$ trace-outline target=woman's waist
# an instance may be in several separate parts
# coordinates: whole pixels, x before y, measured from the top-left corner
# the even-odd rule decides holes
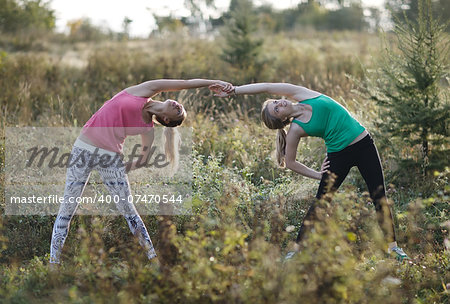
[[[122,153],[123,145],[124,141],[127,136],[125,133],[124,128],[93,127],[84,127],[80,133],[79,138],[86,143],[90,145],[110,151],[118,153]]]
[[[352,142],[343,149],[339,151],[331,152],[327,153],[328,157],[333,157],[337,156],[353,151],[360,151],[358,150],[363,149],[366,147],[374,144],[373,140],[370,134],[367,130],[364,130],[361,134],[356,137]]]
[[[77,140],[78,139],[84,142],[85,143],[95,147],[95,145],[87,136],[82,133],[78,136]]]
[[[74,146],[84,149],[92,153],[104,154],[108,154],[109,155],[114,156],[120,153],[106,149],[99,147],[90,139],[85,135],[84,134],[80,134],[78,138],[76,140],[74,144]]]
[[[362,140],[368,135],[369,135],[368,131],[366,130],[364,130],[361,134],[356,137],[347,147],[357,143]]]

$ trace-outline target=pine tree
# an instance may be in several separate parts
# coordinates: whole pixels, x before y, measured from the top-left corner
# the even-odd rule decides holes
[[[448,60],[449,40],[444,31],[446,26],[433,18],[431,0],[419,0],[418,15],[416,21],[409,20],[405,15],[403,20],[396,19],[394,31],[398,49],[395,50],[387,44],[380,63],[380,69],[374,73],[369,73],[364,88],[366,93],[381,106],[379,128],[391,137],[400,138],[407,144],[413,147],[419,145],[421,151],[416,160],[410,159],[408,164],[420,165],[424,177],[429,169],[441,169],[448,165],[449,141],[448,143],[450,109],[448,99],[449,94],[448,79]]]
[[[256,23],[257,19],[253,12],[253,6],[251,0],[232,0],[230,3],[230,16],[226,22],[225,30],[222,32],[225,39],[226,45],[222,52],[222,58],[223,60],[240,69],[245,71],[250,78],[253,78],[255,70],[258,70],[258,61],[263,40],[254,37],[257,29]],[[250,81],[254,79],[246,79]]]

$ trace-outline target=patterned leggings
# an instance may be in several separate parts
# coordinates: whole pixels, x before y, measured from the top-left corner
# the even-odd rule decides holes
[[[101,154],[93,153],[87,150],[74,145],[71,155],[71,163],[67,170],[64,194],[64,202],[61,204],[53,229],[50,252],[50,263],[60,263],[60,257],[62,248],[69,231],[70,223],[78,205],[75,200],[81,196],[91,173],[92,169],[96,169],[99,173],[111,196],[119,197],[119,201],[116,205],[120,213],[124,216],[127,221],[132,234],[138,237],[140,245],[143,246],[149,259],[157,257],[149,235],[145,226],[134,205],[127,200],[130,194],[130,185],[121,159],[119,157],[113,164],[106,166],[98,164]]]

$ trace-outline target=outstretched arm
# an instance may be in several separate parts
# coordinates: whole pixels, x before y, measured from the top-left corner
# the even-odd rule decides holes
[[[188,89],[204,87],[217,83],[221,85],[225,90],[231,90],[232,86],[230,83],[219,80],[199,79],[180,80],[178,79],[158,79],[144,82],[140,84],[127,88],[126,91],[131,94],[136,96],[147,97],[151,97],[161,92],[170,91],[176,91],[184,89]]]
[[[215,84],[210,86],[210,89],[216,92],[216,96],[222,97],[226,97],[235,94],[250,94],[269,93],[269,94],[286,96],[294,100],[300,101],[302,100],[316,97],[320,95],[320,93],[306,88],[302,86],[295,85],[288,83],[255,83],[239,86],[234,86],[233,90],[229,91],[224,87],[220,84]]]
[[[329,163],[327,159],[325,159],[321,167],[321,171],[316,171],[312,169],[297,161],[296,160],[297,149],[299,142],[300,138],[306,136],[306,134],[299,126],[298,128],[294,123],[289,130],[286,139],[286,153],[285,157],[286,167],[292,170],[297,173],[307,177],[320,180],[322,178],[322,174],[326,172],[329,167]]]

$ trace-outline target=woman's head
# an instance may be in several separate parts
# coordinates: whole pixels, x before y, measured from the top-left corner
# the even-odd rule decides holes
[[[174,127],[179,126],[183,122],[187,115],[183,105],[174,100],[168,99],[162,103],[163,107],[163,112],[156,116],[156,120],[161,124],[167,127]]]
[[[286,137],[286,132],[283,128],[290,123],[290,119],[289,115],[291,111],[292,104],[288,101],[284,99],[274,100],[276,99],[269,99],[264,103],[263,108],[261,113],[261,117],[265,125],[270,129],[278,129],[277,135],[276,150],[277,162],[280,167],[285,167],[285,159]]]
[[[169,99],[163,102],[150,99],[149,100],[142,109],[142,116],[145,122],[149,123],[153,121],[153,116],[162,125],[166,127],[164,131],[165,139],[165,154],[170,164],[171,174],[175,173],[175,172],[178,167],[179,159],[179,151],[181,140],[179,133],[174,127],[180,126],[186,117],[186,112],[183,106],[177,102]]]
[[[269,99],[263,104],[263,108],[261,114],[261,118],[266,126],[270,129],[282,129],[290,123],[289,113],[291,105],[292,106],[290,102],[284,99]]]
[[[185,118],[187,114],[183,106],[175,100],[168,99],[163,102],[151,100],[144,106],[143,111],[143,118],[146,123],[150,123],[152,120],[153,114],[156,120],[162,125],[168,127],[175,127],[181,125]]]

